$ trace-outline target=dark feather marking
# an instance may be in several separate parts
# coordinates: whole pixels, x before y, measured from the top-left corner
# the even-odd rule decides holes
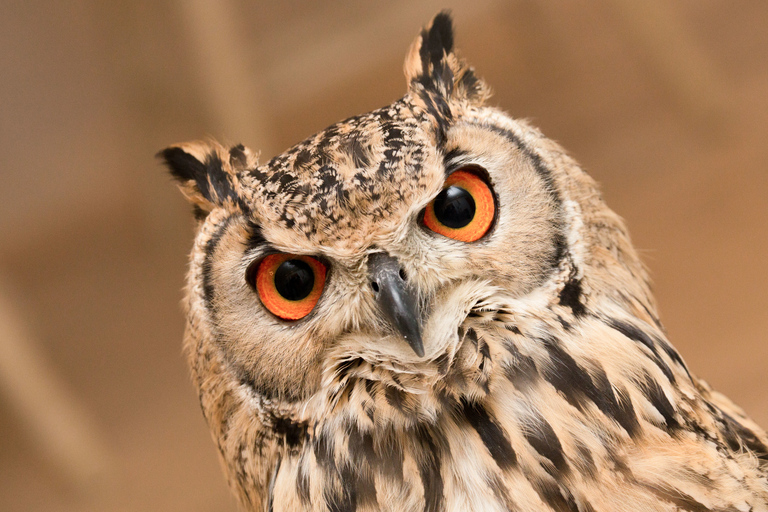
[[[496,133],[507,139],[532,162],[534,168],[543,181],[549,194],[559,208],[561,207],[562,201],[555,184],[552,170],[547,167],[540,156],[513,132],[505,128],[493,125],[487,126],[483,125],[484,128]]]
[[[607,320],[608,325],[622,334],[626,337],[648,348],[651,352],[653,357],[651,358],[664,374],[673,385],[676,381],[675,377],[668,365],[660,358],[656,345],[651,337],[635,326],[627,322],[612,318]]]
[[[306,439],[308,426],[306,422],[297,422],[285,417],[272,416],[272,428],[276,435],[281,436],[284,440],[287,447],[292,449],[296,447]]]
[[[288,190],[292,189],[297,182],[297,177],[291,173],[280,171],[276,171],[273,175],[271,181],[278,182],[281,190]]]
[[[641,302],[640,303],[641,305],[645,311],[652,320],[654,324],[659,330],[664,331],[664,328],[658,317],[653,313],[645,303]]]
[[[481,90],[480,81],[471,69],[466,69],[459,79],[459,86],[466,92],[467,96],[470,100],[478,97]]]
[[[227,441],[229,436],[231,427],[230,423],[233,415],[237,409],[236,401],[233,392],[227,388],[219,397],[216,401],[215,409],[220,410],[221,426],[221,433],[216,441],[221,450],[222,445]]]
[[[324,191],[330,191],[338,188],[342,186],[342,182],[340,181],[338,173],[334,167],[330,165],[325,165],[316,171],[316,179],[320,179],[320,188]]]
[[[419,51],[422,65],[422,74],[415,78],[428,91],[438,92],[438,88],[442,86],[445,92],[450,95],[453,88],[453,73],[444,57],[451,53],[453,41],[451,21],[447,13],[440,13],[435,18],[431,28],[427,31],[422,31],[422,43]]]
[[[288,216],[287,211],[285,211],[281,214],[280,218],[281,220],[288,229],[292,228],[295,224],[295,220],[292,218]]]
[[[553,173],[544,162],[540,155],[527,145],[523,140],[510,130],[500,127],[492,125],[483,125],[484,128],[496,133],[505,138],[510,142],[530,160],[536,172],[542,180],[548,193],[561,217],[554,226],[556,233],[553,240],[554,250],[553,256],[551,260],[551,267],[556,268],[567,253],[567,245],[563,227],[564,223],[562,216],[563,215],[562,200],[554,181]]]
[[[542,500],[552,508],[555,512],[579,512],[578,506],[575,502],[573,496],[566,490],[560,487],[554,479],[549,478],[547,479],[539,479],[532,482],[534,488]],[[564,491],[568,496],[564,496]]]
[[[481,365],[487,360],[485,359],[490,360],[491,356],[490,355],[490,348],[487,342],[483,339],[478,339],[478,349],[480,353],[483,358]]]
[[[392,171],[402,159],[401,150],[405,143],[402,130],[391,124],[387,124],[381,128],[384,133],[385,145],[386,148],[383,153],[383,157],[376,172],[378,179],[390,179]]]
[[[442,11],[435,16],[431,26],[422,43],[422,51],[427,53],[433,65],[436,66],[440,64],[443,58],[444,54],[450,54],[453,48],[453,32],[451,16],[448,11]]]
[[[722,432],[733,451],[742,451],[744,447],[752,451],[756,457],[761,460],[761,465],[764,465],[768,460],[768,447],[749,429],[740,423],[733,417],[722,411],[723,419],[723,427]]]
[[[303,451],[298,461],[297,474],[297,480],[296,485],[299,497],[303,504],[310,504],[310,478],[307,460],[307,451]]]
[[[559,344],[554,338],[544,338],[540,341],[549,354],[552,363],[550,367],[544,369],[544,378],[554,386],[558,391],[562,393],[568,402],[579,410],[583,409],[585,398],[591,401],[607,416],[612,418],[621,417],[618,403],[605,374],[601,369],[595,370],[597,385],[584,368],[579,365]]]
[[[609,380],[605,372],[602,367],[597,366],[593,371],[592,377],[599,396],[604,400],[595,402],[604,414],[613,419],[626,430],[629,436],[633,437],[639,430],[639,423],[636,416],[630,399],[626,392],[617,397]]]
[[[605,448],[608,460],[613,463],[613,471],[621,473],[626,477],[634,480],[633,474],[627,463],[625,455],[620,452],[612,445],[607,443],[603,443],[603,448]]]
[[[420,453],[416,454],[415,457],[423,487],[425,504],[424,509],[425,512],[441,512],[443,509],[444,493],[444,484],[441,474],[441,454],[435,441],[428,429],[423,424],[419,424],[413,428],[413,436],[415,441],[420,449]]]
[[[204,260],[202,266],[202,275],[204,302],[207,310],[212,314],[212,302],[214,294],[214,287],[212,281],[212,268],[213,256],[221,239],[233,220],[235,216],[229,216],[222,221],[215,232],[207,242],[205,247],[204,256]]]
[[[475,348],[479,347],[478,346],[478,337],[476,332],[473,328],[469,328],[466,332],[465,337],[468,338]]]
[[[242,439],[241,439],[235,452],[234,464],[235,470],[235,477],[238,483],[239,488],[245,493],[249,501],[251,501],[249,492],[250,488],[247,484],[247,479],[245,469],[245,457],[246,449]]]
[[[316,437],[313,442],[313,450],[317,463],[322,467],[335,470],[334,447],[333,437],[321,432]]]
[[[564,455],[563,449],[559,439],[549,423],[540,415],[537,412],[534,417],[534,423],[531,428],[525,429],[524,435],[528,443],[542,456],[550,460],[557,470],[563,474],[567,474],[570,469]]]
[[[233,169],[240,171],[245,170],[247,163],[247,158],[245,152],[245,148],[241,143],[230,148],[229,152],[230,156],[230,164]]]
[[[203,194],[207,194],[207,199],[217,202],[223,202],[227,198],[235,200],[236,196],[231,179],[230,175],[224,171],[222,161],[217,153],[210,153],[206,159],[205,164],[208,174],[208,181],[210,184],[210,188],[204,179],[203,185],[198,184]],[[213,194],[211,192],[211,187],[215,195],[218,201],[215,201]]]
[[[581,472],[592,478],[594,478],[597,474],[597,468],[592,454],[588,447],[580,439],[574,439],[575,445],[578,452],[578,459],[573,462],[579,468]]]
[[[250,251],[261,248],[268,244],[262,233],[261,227],[254,222],[248,222],[248,230],[250,234],[246,243],[246,251]]]
[[[360,504],[365,507],[377,504],[375,484],[372,473],[367,470],[363,470],[359,465],[355,465],[355,461],[349,461],[342,465],[338,474],[340,489],[336,489],[330,486],[326,489],[324,496],[329,512],[355,512]]]
[[[618,404],[618,409],[613,417],[627,432],[630,437],[635,437],[641,429],[630,397],[626,390],[621,389],[617,389],[616,392]]]
[[[388,155],[385,151],[385,159],[390,160],[395,157],[395,154],[405,146],[405,142],[403,130],[395,124],[391,123],[386,125],[385,132],[385,144],[389,153]]]
[[[503,344],[504,348],[513,356],[513,361],[508,361],[504,360],[501,364],[502,370],[506,378],[518,389],[525,389],[533,382],[540,378],[534,359],[529,356],[522,354],[516,346],[510,340],[505,340]]]
[[[657,345],[661,347],[668,357],[680,366],[681,366],[686,373],[690,379],[693,379],[687,367],[679,353],[667,342],[664,340],[656,338]]]
[[[586,310],[585,307],[581,302],[581,296],[582,292],[581,281],[576,279],[570,279],[564,286],[559,295],[559,304],[563,306],[570,307],[575,317],[583,316]]]
[[[352,359],[344,360],[337,366],[336,371],[339,380],[344,379],[350,371],[354,370],[360,367],[363,362],[363,360],[359,358],[354,358]]]
[[[566,257],[567,251],[567,247],[566,238],[563,232],[562,221],[559,221],[556,226],[557,231],[553,237],[554,252],[553,252],[551,260],[551,268],[557,268],[561,261]]]
[[[503,481],[495,474],[491,474],[486,477],[488,484],[497,500],[502,503],[505,508],[510,512],[512,512],[518,508],[512,499]]]
[[[377,458],[373,444],[373,438],[370,432],[362,430],[355,422],[350,422],[347,428],[349,456],[351,460],[368,462],[372,466],[376,466]]]
[[[445,153],[443,160],[446,174],[446,177],[456,170],[457,163],[456,161],[467,155],[467,152],[459,148],[453,148]]]
[[[312,161],[312,155],[310,151],[306,148],[302,148],[296,155],[294,162],[294,168],[301,168],[309,165]]]
[[[392,386],[385,386],[385,397],[388,404],[392,407],[402,412],[404,408],[404,403],[405,399],[404,393],[400,390]]]
[[[364,388],[366,392],[371,398],[375,399],[375,382],[371,380],[366,379],[365,381],[364,379]]]
[[[208,154],[203,162],[179,147],[170,147],[158,153],[158,157],[163,158],[172,175],[181,182],[194,181],[202,196],[213,203],[220,204],[227,198],[235,200],[236,196],[231,180],[231,176],[223,170],[222,162],[217,153],[213,152]]]
[[[277,461],[270,480],[268,491],[268,511],[273,512],[274,492],[274,488],[278,473],[280,469],[282,456],[278,455]]]
[[[453,44],[452,22],[449,14],[445,11],[440,13],[435,17],[429,30],[422,30],[422,43],[419,50],[422,70],[413,80],[422,85],[423,89],[419,94],[428,112],[433,118],[437,124],[436,137],[439,148],[444,144],[447,127],[453,116],[447,101],[453,90],[454,74],[445,56],[451,53]]]
[[[371,470],[363,471],[358,467],[350,466],[348,471],[353,475],[347,477],[353,485],[351,488],[355,496],[355,506],[352,510],[356,509],[358,504],[368,510],[378,504],[377,499],[377,495],[373,473]],[[345,474],[347,467],[342,473],[342,478],[345,478]],[[354,465],[354,460],[349,463]]]
[[[671,490],[660,489],[652,485],[639,483],[645,488],[664,501],[672,503],[680,510],[691,512],[713,512],[713,510],[699,502],[689,495],[677,489]],[[714,509],[718,512],[736,512],[736,508],[728,508],[726,509]]]
[[[355,471],[350,468],[343,467],[335,479],[338,480],[338,488],[329,481],[326,483],[323,495],[326,506],[329,512],[354,512],[357,508],[357,497],[354,491],[356,482]]]
[[[455,413],[459,409],[457,399],[454,395],[448,392],[445,389],[437,388],[434,391],[436,399],[444,411],[450,413]]]
[[[269,176],[266,172],[263,171],[264,167],[256,167],[248,171],[248,175],[259,181],[266,181]]]
[[[380,458],[374,449],[373,437],[370,432],[361,430],[355,422],[351,422],[347,427],[349,456],[349,464],[355,474],[354,479],[355,483],[354,492],[360,504],[376,504],[376,491],[373,476],[374,469],[378,469],[380,465]]]
[[[513,449],[509,440],[500,425],[493,419],[482,405],[476,402],[469,402],[463,397],[461,401],[462,414],[477,432],[486,447],[497,464],[504,471],[517,465],[517,456]]]
[[[364,401],[362,404],[362,407],[366,415],[372,423],[375,421],[375,409],[374,404],[368,401]]]
[[[644,395],[649,401],[660,413],[664,418],[666,426],[669,431],[673,431],[682,427],[675,417],[675,409],[666,396],[662,388],[649,374],[645,373],[644,380],[641,384],[640,388]]]
[[[349,136],[345,139],[343,148],[350,156],[352,158],[353,164],[356,168],[361,168],[368,167],[371,163],[370,155],[368,149],[368,141],[361,141],[359,134],[354,134]]]
[[[335,456],[334,443],[331,435],[322,432],[314,439],[313,450],[318,465],[324,469],[325,479],[323,497],[329,511],[340,512],[352,512],[356,510],[357,498],[355,490],[357,485],[357,472],[351,469],[348,463],[344,463],[337,467]]]
[[[506,330],[508,330],[513,333],[518,335],[522,335],[522,333],[518,327],[514,325],[510,324],[508,324],[504,326]]]
[[[446,375],[450,368],[450,360],[447,354],[443,353],[435,361],[438,371],[439,375]]]
[[[256,382],[243,368],[232,366],[238,377],[240,385],[247,387],[255,394],[270,399],[275,399],[278,395],[278,391],[269,384],[262,381]],[[280,398],[293,400],[299,397],[293,393],[292,389],[285,395]]]
[[[197,205],[193,205],[193,215],[196,221],[203,221],[207,217],[208,213],[199,206]]]
[[[381,475],[399,482],[403,482],[403,473],[404,455],[402,443],[394,433],[384,430],[379,430],[374,441],[374,450],[378,455],[377,469]]]

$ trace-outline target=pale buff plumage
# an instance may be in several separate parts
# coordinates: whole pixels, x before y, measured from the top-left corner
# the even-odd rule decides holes
[[[544,511],[768,510],[768,438],[737,406],[692,375],[666,339],[646,275],[621,220],[603,202],[595,184],[559,146],[528,125],[484,104],[488,90],[453,52],[450,18],[440,14],[413,44],[405,62],[408,95],[389,107],[334,125],[260,167],[248,149],[201,142],[177,146],[162,153],[200,218],[188,274],[186,350],[205,414],[234,492],[247,510]],[[245,281],[246,269],[268,251],[323,256],[332,266],[321,300],[307,318],[289,323],[271,315]],[[470,164],[485,168],[498,199],[498,211],[493,229],[480,241],[466,244],[431,233],[420,224],[419,213],[442,189],[447,170]],[[374,300],[366,261],[376,251],[395,257],[418,292],[423,310],[424,357],[419,357],[381,316]]]

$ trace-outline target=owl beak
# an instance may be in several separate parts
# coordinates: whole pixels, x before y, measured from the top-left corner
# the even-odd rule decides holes
[[[424,349],[422,339],[422,331],[419,308],[415,289],[406,282],[405,276],[397,259],[385,253],[376,253],[369,256],[368,266],[372,289],[379,308],[390,324],[405,339],[416,354],[420,357],[424,357]]]

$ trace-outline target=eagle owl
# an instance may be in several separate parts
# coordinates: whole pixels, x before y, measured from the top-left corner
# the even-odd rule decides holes
[[[324,511],[673,511],[768,511],[768,437],[738,407],[690,373],[681,357],[666,339],[646,274],[621,219],[605,205],[595,184],[560,147],[531,126],[484,104],[489,89],[454,52],[451,18],[443,12],[416,38],[405,59],[407,94],[391,105],[335,124],[262,165],[242,144],[227,148],[215,143],[180,144],[160,153],[194,208],[198,223],[186,286],[186,349],[202,407],[235,494],[247,510]]]

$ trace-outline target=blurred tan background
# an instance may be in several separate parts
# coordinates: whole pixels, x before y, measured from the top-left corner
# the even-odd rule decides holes
[[[493,101],[516,116],[528,118],[565,146],[602,183],[607,202],[626,219],[653,275],[664,323],[690,367],[768,427],[768,264],[768,1],[659,0],[412,2],[264,2],[192,0],[54,2],[5,0],[0,9],[0,428],[0,509],[64,511],[190,511],[237,510],[225,484],[180,351],[183,321],[178,304],[193,231],[190,210],[153,155],[168,144],[207,136],[260,149],[264,160],[334,121],[387,104],[406,91],[401,69],[404,52],[423,24],[444,6],[454,10],[458,48],[495,90]]]

